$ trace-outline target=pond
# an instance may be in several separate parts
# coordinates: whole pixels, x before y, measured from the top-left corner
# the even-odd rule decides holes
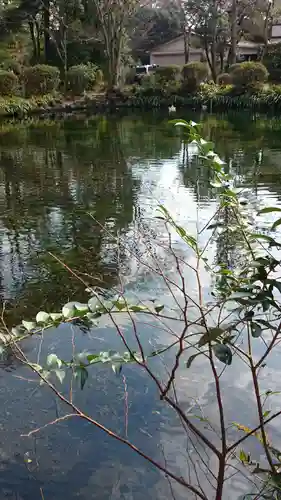
[[[12,327],[23,319],[33,319],[39,310],[58,311],[65,302],[73,300],[86,301],[89,297],[85,282],[111,296],[122,286],[129,295],[144,300],[153,299],[169,305],[171,298],[160,279],[150,271],[155,260],[168,270],[170,277],[176,273],[175,265],[166,254],[164,247],[154,245],[155,239],[165,240],[162,226],[155,217],[159,203],[163,203],[192,233],[199,223],[203,226],[216,211],[217,192],[210,184],[210,173],[195,163],[196,152],[192,146],[184,150],[180,136],[168,123],[169,118],[164,112],[118,116],[80,117],[54,121],[34,121],[19,123],[2,123],[0,127],[0,301],[5,304],[7,324]],[[0,422],[1,461],[0,498],[23,499],[117,499],[172,498],[169,482],[156,470],[128,448],[82,420],[69,419],[26,437],[31,430],[44,425],[62,415],[63,408],[48,390],[30,380],[30,374],[13,357],[1,362],[0,391],[2,414]],[[94,368],[83,390],[74,388],[76,402],[97,420],[128,438],[149,455],[160,461],[167,460],[175,470],[186,470],[190,445],[187,435],[183,441],[180,423],[159,398],[154,385],[138,367],[127,365],[118,378],[109,367]],[[248,189],[247,196],[254,208],[268,204],[281,206],[281,122],[278,118],[235,114],[218,116],[190,113],[183,118],[202,122],[202,136],[214,142],[217,150],[240,185]],[[89,331],[64,325],[45,333],[41,338],[31,337],[24,345],[25,353],[37,362],[44,361],[48,352],[55,352],[63,359],[71,359],[74,342],[77,350],[120,348],[120,340],[112,325],[102,320],[100,326]],[[213,385],[198,364],[191,388],[187,374],[183,371],[179,389],[186,411],[205,406],[211,416],[215,398]],[[227,410],[229,421],[248,419],[248,426],[255,421],[254,411],[245,404],[248,383],[239,372],[235,381],[226,375],[224,383],[233,390]],[[149,322],[140,326],[147,347],[163,345],[168,335],[167,330],[157,331]],[[251,490],[251,485],[235,477],[229,483],[225,498],[237,499]],[[277,364],[269,370],[267,380],[272,390],[280,370]],[[225,249],[223,243],[210,245],[210,257],[215,260]],[[208,300],[211,284],[206,277],[203,287],[204,297]],[[85,283],[76,279],[55,257],[75,271]],[[185,491],[178,487],[174,491],[176,498],[187,498]],[[122,327],[129,337],[132,327],[124,320]],[[155,362],[155,369],[163,373],[163,366]],[[190,291],[196,288],[190,277]],[[180,241],[176,241],[179,251],[183,251]],[[275,430],[277,441],[281,431]]]

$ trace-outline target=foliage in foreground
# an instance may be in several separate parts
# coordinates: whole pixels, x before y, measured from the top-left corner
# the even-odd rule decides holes
[[[266,430],[268,424],[281,416],[281,409],[272,410],[268,402],[277,392],[270,389],[261,390],[260,383],[263,371],[281,339],[281,320],[280,283],[277,273],[280,266],[279,254],[281,243],[273,234],[281,224],[280,216],[273,221],[269,231],[257,232],[253,227],[242,189],[235,186],[235,180],[225,169],[224,161],[215,153],[213,144],[202,138],[197,124],[176,119],[172,123],[183,131],[183,143],[197,148],[198,162],[212,173],[211,187],[218,191],[218,207],[209,222],[192,235],[177,222],[163,205],[159,206],[158,219],[170,236],[165,250],[174,260],[179,278],[175,283],[169,274],[156,264],[154,272],[160,275],[177,306],[169,309],[151,299],[149,307],[141,302],[134,303],[121,292],[116,296],[105,299],[103,294],[88,284],[72,270],[64,267],[87,287],[91,297],[86,305],[77,301],[67,303],[60,312],[39,311],[34,321],[23,320],[21,325],[1,335],[3,353],[9,349],[38,376],[39,383],[47,385],[72,412],[57,419],[56,423],[75,414],[128,446],[173,480],[194,494],[195,498],[209,499],[211,494],[200,486],[200,474],[208,475],[213,489],[212,498],[222,500],[229,469],[244,466],[261,480],[259,498],[277,498],[280,490],[280,452],[271,441]],[[194,437],[215,458],[216,466],[200,463],[192,481],[185,473],[179,475],[165,461],[159,462],[135,446],[128,438],[116,433],[88,415],[73,402],[71,389],[69,398],[59,385],[65,382],[67,373],[84,388],[95,366],[100,363],[111,366],[116,374],[120,373],[123,365],[130,363],[140,368],[154,381],[162,401],[173,409],[181,419],[183,436]],[[111,351],[97,352],[78,352],[69,359],[60,359],[54,352],[50,353],[44,363],[35,363],[28,359],[19,342],[25,338],[62,323],[70,323],[87,329],[98,328],[99,320],[105,315],[115,328],[123,346],[122,352]],[[192,370],[199,361],[212,379],[219,418],[213,422],[211,417],[186,412],[177,396],[180,369]],[[257,418],[254,429],[245,422],[229,422],[225,413],[225,399],[228,388],[223,384],[223,376],[229,370],[237,370],[238,362],[252,382],[251,395]],[[138,318],[146,316],[162,329],[173,322],[171,341],[159,349],[146,351],[138,331]],[[247,438],[254,436],[263,449],[263,465],[247,451]],[[201,270],[202,264],[213,282],[212,300],[204,300]],[[154,370],[149,358],[156,357],[167,363],[166,377],[161,379]],[[132,338],[125,337],[118,321],[119,315],[125,315],[132,325]],[[213,242],[222,249],[216,262],[209,261],[208,246]],[[185,248],[185,254],[179,254],[173,243],[173,234],[177,234]],[[186,272],[195,276],[197,291],[190,293]],[[280,214],[280,207],[264,207],[258,214]],[[200,244],[203,231],[207,233],[206,244]],[[185,255],[193,254],[194,260],[185,260]],[[235,256],[231,263],[230,249],[234,249]],[[165,356],[168,351],[173,354],[169,361]],[[192,450],[195,455],[198,451],[198,445]],[[234,438],[233,429],[239,434]]]

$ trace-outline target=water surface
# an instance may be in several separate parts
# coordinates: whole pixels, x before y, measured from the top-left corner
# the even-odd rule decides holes
[[[179,134],[169,126],[166,114],[148,114],[117,117],[84,117],[62,121],[42,121],[2,124],[0,130],[0,298],[6,305],[7,323],[12,325],[34,317],[39,310],[56,311],[68,300],[87,300],[86,289],[49,254],[55,255],[82,276],[83,280],[114,294],[121,284],[130,295],[146,300],[152,297],[171,306],[171,298],[161,279],[153,274],[145,263],[160,263],[172,277],[176,274],[175,262],[153,242],[158,238],[166,242],[164,230],[155,217],[158,204],[163,203],[191,233],[205,224],[216,210],[217,198],[215,189],[210,186],[210,172],[198,164],[193,146],[184,148]],[[51,426],[29,438],[21,435],[62,415],[63,409],[48,391],[29,381],[18,377],[29,378],[30,374],[11,357],[3,366],[0,376],[0,394],[3,411],[0,426],[1,458],[0,498],[41,499],[41,487],[45,499],[150,499],[171,498],[168,482],[141,458],[87,423],[75,419]],[[136,367],[126,366],[118,379],[108,367],[97,367],[82,393],[75,388],[75,400],[95,418],[131,440],[160,462],[164,456],[174,470],[186,472],[190,445],[187,436],[183,443],[181,426],[176,417],[159,400],[154,384]],[[239,185],[244,186],[253,209],[265,204],[280,204],[281,138],[281,123],[280,119],[249,115],[199,116],[191,113],[186,119],[202,120],[202,135],[213,142]],[[91,349],[123,348],[114,328],[104,320],[100,328],[86,332],[65,326],[44,335],[38,359],[38,339],[32,338],[24,346],[26,354],[42,362],[50,350],[56,352],[64,359],[71,359],[73,338],[76,350]],[[192,378],[184,371],[178,388],[186,411],[198,405],[208,408],[208,415],[216,421],[214,386],[199,363]],[[228,421],[246,418],[249,426],[257,418],[247,402],[248,381],[237,364],[237,380],[226,375],[224,383],[232,395],[227,406]],[[143,323],[140,327],[147,348],[170,341],[170,333]],[[250,487],[234,477],[224,498],[237,498]],[[218,241],[209,247],[210,259],[217,259],[228,252],[223,241]],[[266,382],[273,391],[279,368],[276,358],[274,367],[268,367]],[[210,296],[210,281],[204,273],[203,293],[206,299]],[[128,338],[132,335],[131,326],[126,321],[121,325]],[[192,258],[178,241],[174,241],[187,260]],[[163,365],[155,363],[154,368],[159,374],[163,373]],[[186,498],[186,493],[176,488],[177,498]],[[194,278],[189,276],[190,291],[195,290]],[[202,486],[214,494],[206,479]],[[234,249],[228,258],[236,259]]]

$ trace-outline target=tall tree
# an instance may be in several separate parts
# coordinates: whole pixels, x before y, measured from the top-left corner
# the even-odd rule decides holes
[[[218,73],[222,68],[225,52],[227,48],[229,33],[229,26],[226,0],[197,0],[189,0],[186,7],[187,17],[189,13],[196,22],[194,22],[194,31],[200,36],[202,47],[203,47],[213,80],[216,82]]]
[[[108,84],[108,90],[111,91],[118,85],[119,81],[121,65],[121,55],[124,48],[126,29],[129,18],[135,13],[137,6],[137,0],[94,0],[94,5],[95,3],[99,23],[104,42],[106,58],[106,76]]]
[[[152,49],[157,46],[167,42],[182,34],[184,24],[181,5],[173,1],[166,5],[161,5],[157,7],[145,6],[138,7],[129,24],[128,31],[130,38],[130,46],[132,50],[132,54],[135,59],[140,59],[144,64],[149,62],[149,54]]]

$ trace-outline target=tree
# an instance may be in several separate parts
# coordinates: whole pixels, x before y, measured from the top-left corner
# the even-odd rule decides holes
[[[150,6],[138,7],[131,21],[129,27],[130,44],[133,56],[136,60],[140,59],[144,63],[149,63],[149,52],[155,47],[171,40],[182,34],[184,25],[181,6],[172,1],[169,5],[156,8]]]
[[[127,20],[135,13],[137,6],[136,0],[93,0],[95,5],[98,19],[104,43],[106,59],[106,74],[108,85],[108,90],[111,91],[117,86],[119,82],[121,63],[121,55],[124,48]]]
[[[199,35],[211,73],[214,82],[216,82],[218,73],[218,63],[220,58],[220,72],[222,69],[225,52],[226,52],[229,35],[229,26],[227,10],[227,5],[225,0],[204,0],[199,3],[197,0],[191,0],[186,5],[186,16],[190,15],[190,18],[194,19],[194,31]]]

